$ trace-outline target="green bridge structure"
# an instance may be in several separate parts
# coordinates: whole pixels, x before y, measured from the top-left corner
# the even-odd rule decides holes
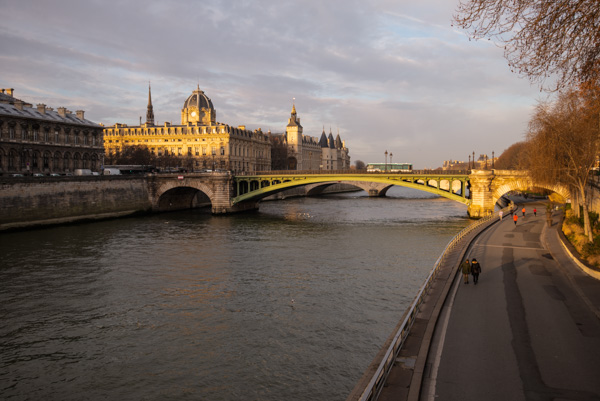
[[[370,197],[382,197],[392,186],[400,186],[429,192],[466,205],[470,217],[479,218],[492,213],[497,202],[505,194],[514,190],[525,190],[533,188],[545,188],[557,193],[566,198],[570,196],[566,188],[555,186],[551,187],[537,185],[531,181],[526,172],[509,170],[485,170],[451,171],[425,170],[408,173],[387,173],[383,172],[371,173],[350,171],[305,172],[285,171],[274,171],[234,177],[235,195],[231,199],[231,206],[234,210],[237,206],[257,202],[264,198],[289,189],[304,186],[309,187],[305,193],[310,196],[318,194],[326,187],[335,184],[348,184],[364,190]]]

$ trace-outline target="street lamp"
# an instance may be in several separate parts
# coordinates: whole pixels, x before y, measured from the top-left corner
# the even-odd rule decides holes
[[[391,151],[389,155],[390,157],[390,170],[392,170],[393,169],[392,160],[393,153]]]
[[[468,168],[470,171],[471,167],[471,155],[469,155],[468,158],[469,162],[468,163]]]
[[[387,172],[387,158],[388,152],[386,149],[384,153],[385,157],[385,167],[384,171]]]
[[[494,157],[495,159],[494,155],[494,151],[492,151],[492,169],[494,169]]]

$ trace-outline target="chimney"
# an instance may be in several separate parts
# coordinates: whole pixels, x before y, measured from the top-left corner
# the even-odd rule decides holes
[[[82,110],[77,110],[76,112],[77,118],[82,119],[80,120],[84,120],[84,113],[86,113]]]
[[[14,104],[15,108],[22,111],[23,109],[23,102],[20,100],[15,100]]]
[[[46,105],[44,104],[37,104],[37,111],[42,114],[45,114],[46,110]]]
[[[10,89],[6,89],[6,91],[9,96],[13,96],[14,88],[8,88]]]
[[[64,107],[58,107],[58,112],[59,116],[64,117],[66,117],[66,108]]]

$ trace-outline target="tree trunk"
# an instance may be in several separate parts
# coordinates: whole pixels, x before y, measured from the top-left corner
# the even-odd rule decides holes
[[[572,192],[571,190],[571,208],[573,212],[573,215],[578,218],[580,217],[579,197],[579,196],[577,192]]]
[[[584,226],[584,234],[588,236],[589,242],[593,242],[593,235],[590,222],[587,202],[586,201],[585,189],[585,185],[580,185],[579,188],[581,203],[583,208]]]

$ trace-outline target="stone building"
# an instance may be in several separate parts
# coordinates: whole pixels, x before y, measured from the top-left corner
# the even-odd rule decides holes
[[[125,124],[115,124],[104,129],[104,145],[107,154],[116,152],[126,146],[138,145],[147,146],[155,156],[175,155],[186,159],[185,167],[193,170],[210,169],[219,169],[230,170],[236,173],[244,172],[267,171],[271,169],[271,146],[268,136],[259,129],[252,131],[242,126],[234,127],[216,121],[216,111],[210,98],[199,87],[185,100],[181,113],[181,125],[176,125],[166,122],[162,125],[155,125],[150,89],[145,123],[138,126],[129,126]]]
[[[287,161],[285,166],[287,170],[341,170],[350,168],[350,160],[349,151],[345,144],[341,139],[339,133],[334,140],[331,129],[329,135],[326,134],[324,128],[320,138],[308,136],[303,134],[303,128],[301,124],[294,105],[288,122],[285,135],[281,134],[272,136],[274,142],[283,143],[287,146]]]
[[[30,104],[14,97],[14,89],[0,89],[0,175],[21,174],[28,175],[36,173],[48,174],[53,173],[71,173],[76,169],[84,168],[99,171],[104,151],[102,140],[102,126],[84,118],[84,110],[79,110],[74,113],[61,106],[56,110],[43,104],[38,104],[35,108]]]

